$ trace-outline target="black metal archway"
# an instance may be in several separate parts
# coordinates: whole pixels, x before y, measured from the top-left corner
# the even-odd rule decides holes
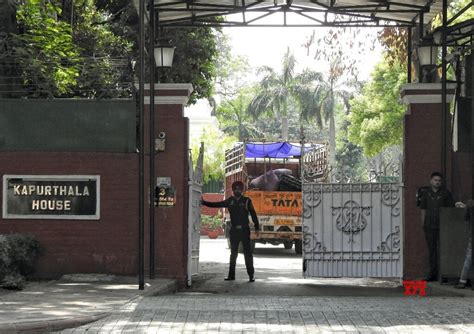
[[[139,39],[139,127],[140,131],[139,156],[139,288],[144,290],[144,192],[145,188],[144,171],[144,115],[145,61],[145,29],[147,23],[149,28],[149,65],[154,68],[155,61],[153,51],[155,36],[158,27],[194,27],[198,26],[221,27],[405,27],[408,31],[409,41],[407,45],[408,51],[408,73],[411,74],[411,44],[412,28],[419,25],[419,37],[423,37],[424,23],[428,22],[438,14],[442,14],[441,41],[438,45],[442,47],[442,98],[443,114],[442,125],[444,130],[447,117],[447,46],[457,46],[464,48],[472,48],[472,40],[474,20],[470,20],[454,26],[454,19],[473,6],[473,2],[448,21],[448,0],[374,0],[370,1],[358,0],[191,0],[184,1],[164,0],[137,0],[140,24]],[[151,108],[150,121],[150,171],[154,170],[153,148],[154,134],[154,85],[150,84],[150,104]],[[150,206],[150,240],[154,240],[154,207]],[[154,244],[150,243],[150,278],[154,276]],[[442,145],[442,171],[446,171],[446,154],[445,145]],[[150,177],[150,199],[153,195],[153,177]],[[153,83],[155,79],[154,71],[150,71],[149,82]],[[446,142],[446,134],[443,130],[442,144]],[[273,23],[276,17],[279,23]],[[267,22],[272,17],[272,23]]]

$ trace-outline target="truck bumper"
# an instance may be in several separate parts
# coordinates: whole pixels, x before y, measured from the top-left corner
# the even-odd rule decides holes
[[[256,238],[255,232],[253,230],[251,233],[251,239],[256,241],[261,240],[278,239],[287,241],[294,240],[302,240],[302,233],[300,232],[260,232],[260,237]]]

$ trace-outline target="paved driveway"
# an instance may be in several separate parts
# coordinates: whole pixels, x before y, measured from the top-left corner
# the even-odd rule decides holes
[[[440,290],[428,288],[427,297],[406,297],[396,281],[387,281],[375,279],[303,279],[301,275],[301,259],[290,250],[285,250],[281,247],[257,247],[255,252],[256,282],[248,284],[242,255],[238,260],[237,280],[233,282],[224,282],[229,254],[225,239],[211,240],[202,238],[201,249],[201,271],[191,288],[185,289],[173,295],[142,298],[128,305],[104,320],[74,329],[62,331],[68,333],[124,332],[129,333],[321,333],[325,332],[354,333],[360,332],[387,333],[474,333],[474,293],[465,297],[456,297],[451,286]]]

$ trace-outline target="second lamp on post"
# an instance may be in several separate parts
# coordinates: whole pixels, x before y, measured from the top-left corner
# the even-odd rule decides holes
[[[157,145],[156,146],[155,129],[156,125],[155,120],[155,86],[154,82],[155,74],[158,79],[160,74],[150,70],[150,123],[150,141],[149,146],[150,164],[149,168],[150,172],[149,184],[150,198],[155,198],[155,188],[157,185],[155,182],[155,152]],[[171,45],[169,40],[164,39],[160,39],[158,43],[154,47],[154,51],[153,55],[155,65],[157,70],[172,66],[173,57],[175,48]],[[150,268],[149,270],[151,279],[154,279],[155,269],[155,209],[153,201],[150,205],[149,209],[150,229]],[[150,60],[150,65],[154,61]],[[166,132],[160,132],[164,134]]]
[[[154,53],[155,63],[157,68],[171,67],[172,65],[174,55],[175,47],[171,45],[171,41],[167,39],[160,39],[154,48]],[[158,77],[159,79],[159,74]]]
[[[424,37],[417,45],[417,51],[419,63],[419,83],[434,83],[438,81],[437,67],[436,63],[438,56],[438,47],[434,42],[433,38]]]

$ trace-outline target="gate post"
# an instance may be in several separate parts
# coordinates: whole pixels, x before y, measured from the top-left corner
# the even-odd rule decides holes
[[[421,211],[416,205],[416,193],[418,188],[428,184],[431,172],[436,171],[441,171],[442,161],[442,131],[445,131],[447,140],[443,143],[447,157],[447,162],[445,179],[449,188],[451,184],[450,176],[451,170],[451,140],[450,135],[451,122],[449,116],[444,129],[442,129],[442,92],[440,83],[414,83],[404,85],[401,90],[402,101],[408,106],[404,121],[404,142],[403,185],[404,198],[403,219],[404,243],[403,276],[407,279],[416,279],[425,277],[428,269],[428,259],[426,243],[421,223]],[[454,96],[455,84],[447,84],[447,104],[451,102]]]
[[[157,277],[167,277],[177,279],[179,284],[183,285],[186,281],[187,265],[187,248],[188,188],[189,171],[188,167],[189,133],[189,124],[188,119],[184,117],[184,108],[192,91],[192,84],[155,84],[155,94],[154,102],[155,120],[154,131],[156,138],[154,138],[155,147],[153,147],[155,164],[154,173],[155,178],[154,182],[155,186],[157,177],[168,177],[171,181],[171,185],[176,191],[176,205],[169,207],[155,207],[155,234],[154,238],[155,246],[155,269]],[[146,83],[145,88],[145,153],[146,157],[145,166],[145,184],[149,185],[150,135],[149,127],[150,115],[150,86]],[[149,261],[149,250],[148,246],[153,240],[149,230],[149,210],[145,209],[145,219],[146,253]],[[153,205],[149,195],[149,187],[145,186],[145,206]]]

